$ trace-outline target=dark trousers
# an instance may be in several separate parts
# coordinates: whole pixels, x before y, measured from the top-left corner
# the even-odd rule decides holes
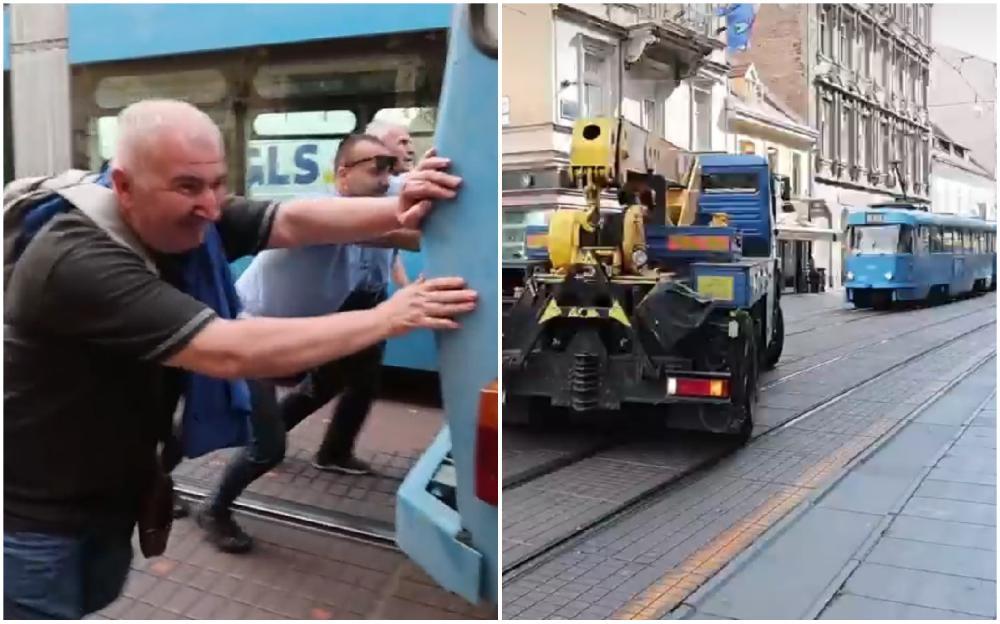
[[[342,394],[316,456],[317,462],[324,463],[350,456],[378,389],[384,343],[380,343],[360,352],[326,364],[308,372],[304,379],[278,404],[273,382],[258,380],[249,382],[253,409],[250,420],[251,438],[249,444],[238,452],[228,463],[210,504],[213,511],[219,514],[225,513],[236,499],[252,482],[284,460],[286,448],[286,433],[332,399]],[[374,293],[360,291],[351,294],[338,312],[372,309],[387,297],[385,291]]]
[[[87,531],[77,535],[46,534],[27,532],[5,532],[3,553],[4,619],[80,619],[107,606],[121,594],[129,572],[132,557],[131,530],[97,532]]]

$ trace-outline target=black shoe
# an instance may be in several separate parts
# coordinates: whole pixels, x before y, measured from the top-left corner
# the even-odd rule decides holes
[[[252,538],[241,529],[228,512],[223,516],[218,515],[206,506],[198,510],[195,516],[196,524],[207,532],[209,540],[222,552],[237,554],[248,552],[252,548],[253,542]]]
[[[172,513],[174,519],[184,518],[190,515],[190,507],[186,500],[178,497],[175,492]]]
[[[345,458],[333,460],[322,460],[317,457],[312,463],[313,467],[319,470],[331,472],[338,472],[350,475],[361,475],[372,474],[372,469],[369,464],[353,456],[349,456]]]

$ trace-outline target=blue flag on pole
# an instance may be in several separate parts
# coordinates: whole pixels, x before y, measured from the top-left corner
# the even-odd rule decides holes
[[[729,52],[747,51],[750,47],[750,37],[756,14],[756,6],[752,4],[728,4],[718,8],[718,14],[726,17],[727,48]]]

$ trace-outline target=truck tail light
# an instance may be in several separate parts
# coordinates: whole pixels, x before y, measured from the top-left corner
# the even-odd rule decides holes
[[[724,379],[685,378],[679,377],[670,377],[667,381],[668,394],[672,396],[722,398],[729,398],[729,381]]]
[[[498,440],[499,436],[498,427],[498,384],[496,380],[481,391],[477,424],[475,463],[475,493],[477,498],[490,505],[497,506],[499,493],[498,464]]]

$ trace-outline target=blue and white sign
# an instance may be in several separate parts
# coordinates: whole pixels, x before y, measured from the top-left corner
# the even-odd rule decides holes
[[[250,140],[247,149],[247,195],[254,199],[286,199],[306,195],[326,194],[331,190],[334,180],[333,159],[341,139],[320,140],[302,139],[281,139],[277,140]]]

